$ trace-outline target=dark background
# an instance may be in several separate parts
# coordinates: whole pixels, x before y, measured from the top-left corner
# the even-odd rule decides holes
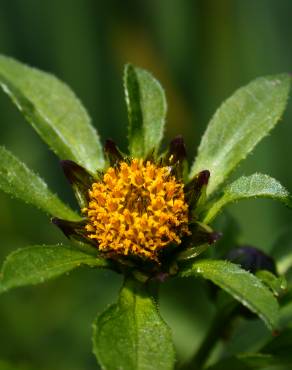
[[[125,150],[127,120],[122,87],[122,67],[128,61],[152,71],[166,89],[169,108],[165,144],[175,135],[181,134],[186,138],[189,160],[193,159],[201,136],[210,118],[219,104],[240,86],[259,76],[292,71],[292,2],[288,0],[219,0],[122,0],[95,1],[91,0],[0,0],[0,52],[44,70],[52,72],[69,84],[81,99],[91,114],[93,122],[103,139],[111,137]],[[96,369],[95,359],[91,353],[91,323],[96,315],[115,300],[121,281],[119,276],[110,273],[84,269],[39,287],[17,290],[0,297],[0,359],[16,363],[31,364],[34,369],[75,370]],[[207,301],[200,283],[190,280],[168,282],[162,289],[162,313],[173,328],[179,359],[185,359],[199,343],[213,313],[213,307]],[[76,207],[70,189],[61,172],[57,158],[52,154],[12,105],[8,98],[0,93],[0,144],[5,146],[41,175],[58,194]],[[42,213],[5,195],[0,192],[0,259],[16,248],[36,244],[60,242],[63,238]],[[292,102],[290,102],[284,118],[270,136],[265,139],[232,177],[259,171],[277,178],[292,192],[291,149],[292,125]],[[279,233],[291,225],[292,215],[282,206],[269,201],[244,201],[229,208],[241,225],[243,242],[268,250]]]

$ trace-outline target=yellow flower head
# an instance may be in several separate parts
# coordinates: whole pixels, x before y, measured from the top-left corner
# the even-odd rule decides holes
[[[81,166],[70,160],[61,161],[64,172],[72,186],[78,202],[82,211],[83,219],[79,221],[70,221],[56,218],[52,220],[64,233],[68,238],[82,242],[81,248],[89,248],[83,244],[90,244],[105,257],[111,260],[115,269],[119,271],[138,271],[149,276],[162,272],[168,274],[175,274],[178,260],[188,258],[199,251],[192,249],[198,246],[206,246],[214,243],[220,235],[199,221],[198,215],[200,211],[201,203],[205,198],[207,186],[210,174],[208,170],[201,171],[190,181],[184,184],[184,172],[186,168],[186,156],[184,143],[182,137],[177,137],[170,143],[169,150],[160,157],[153,155],[144,158],[134,159],[123,155],[111,140],[106,140],[105,151],[110,165],[102,172],[90,174]]]
[[[88,206],[82,210],[89,220],[85,227],[88,237],[96,241],[100,251],[124,255],[132,255],[158,261],[158,252],[172,243],[181,244],[181,237],[189,234],[188,225],[188,206],[185,200],[184,185],[172,175],[170,167],[159,166],[151,162],[140,159],[134,159],[129,162],[122,161],[115,167],[110,167],[105,173],[100,182],[94,182],[89,191],[89,199]]]

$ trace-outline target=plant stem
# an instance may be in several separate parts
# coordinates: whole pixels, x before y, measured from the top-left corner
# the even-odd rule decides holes
[[[229,304],[222,307],[218,310],[206,335],[198,350],[189,361],[180,368],[186,370],[199,370],[203,368],[206,363],[211,352],[222,335],[222,333],[226,328],[229,324],[232,319],[233,314],[234,310],[238,305],[234,302],[229,302]]]

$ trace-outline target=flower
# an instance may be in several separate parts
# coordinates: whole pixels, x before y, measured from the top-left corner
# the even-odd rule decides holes
[[[89,205],[82,210],[87,217],[88,221],[85,227],[89,238],[96,240],[100,251],[113,252],[124,255],[132,254],[158,261],[158,252],[172,242],[181,245],[181,237],[190,233],[188,229],[188,206],[186,202],[183,189],[184,185],[171,175],[171,168],[164,166],[158,166],[148,160],[138,159],[133,159],[128,162],[124,161],[120,162],[117,167],[109,167],[99,182],[94,182],[89,191]]]
[[[95,247],[102,256],[124,264],[139,264],[141,270],[168,270],[173,269],[174,262],[184,251],[184,255],[192,247],[204,244],[210,245],[218,239],[219,234],[214,232],[206,225],[201,224],[198,220],[200,202],[204,199],[210,174],[207,170],[200,172],[190,183],[184,184],[184,175],[186,164],[186,152],[183,137],[177,137],[172,141],[166,154],[155,158],[154,154],[146,158],[133,158],[122,155],[117,147],[111,140],[107,140],[105,150],[108,160],[108,164],[104,171],[92,176],[83,168],[74,162],[67,160],[61,161],[64,172],[72,186],[80,206],[83,218],[79,223],[56,218],[52,220],[64,233],[67,237],[80,240]]]

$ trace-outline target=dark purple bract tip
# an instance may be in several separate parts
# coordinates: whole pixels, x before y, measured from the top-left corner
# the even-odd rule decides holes
[[[174,155],[175,159],[175,161],[181,161],[185,159],[186,157],[186,149],[183,137],[181,136],[177,136],[177,137],[173,139],[170,143],[170,147],[169,152],[170,155]]]
[[[76,173],[85,171],[82,167],[73,161],[69,160],[61,160],[60,163],[64,173],[69,182],[72,184],[75,182],[76,177]]]
[[[208,184],[210,176],[210,171],[208,170],[205,170],[201,171],[198,175],[198,182],[200,186],[203,186]]]
[[[121,154],[113,140],[109,139],[107,139],[105,143],[104,150],[110,159],[111,162],[115,162],[123,159],[122,155]]]
[[[117,150],[116,145],[113,140],[109,139],[107,139],[105,143],[105,144],[104,148],[105,152],[113,152]]]

